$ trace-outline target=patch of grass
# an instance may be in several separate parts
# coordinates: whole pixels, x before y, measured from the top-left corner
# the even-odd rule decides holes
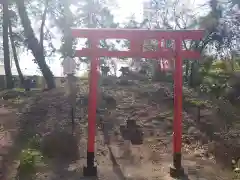
[[[8,101],[16,105],[19,105],[23,103],[24,101],[24,99],[19,96],[17,97],[12,99],[8,99]]]
[[[231,180],[239,180],[240,178],[240,173],[238,172],[234,172],[233,175],[233,179]]]
[[[12,90],[19,92],[25,92],[25,89],[23,88],[15,88]]]
[[[19,159],[20,159],[20,164],[18,169],[19,175],[24,176],[30,175],[35,173],[35,172],[37,165],[41,163],[43,159],[43,157],[40,151],[33,149],[25,149],[21,151]]]
[[[21,98],[21,97],[25,97],[26,96],[26,92],[22,91],[17,91],[14,89],[10,89],[12,90],[5,90],[1,92],[0,93],[0,97],[4,100],[12,101],[13,100],[17,100]]]
[[[26,148],[25,148],[20,152],[19,159],[20,163],[18,169],[18,175],[22,177],[31,176],[35,174],[36,168],[39,164],[43,163],[43,156],[39,149],[40,149],[40,137],[39,135],[35,135],[35,136],[28,140]]]
[[[233,168],[233,180],[239,180],[240,178],[240,157],[239,159],[235,161],[236,160],[232,160]]]
[[[27,147],[34,149],[39,149],[40,147],[40,140],[41,140],[39,135],[37,133],[36,135],[32,137],[32,138],[28,140]]]
[[[12,90],[19,92],[25,92],[25,89],[23,88],[15,88]],[[31,88],[31,91],[41,91],[41,88]]]
[[[173,110],[169,110],[169,111],[164,112],[157,115],[158,118],[162,119],[173,120],[173,116],[174,116]]]
[[[208,101],[206,100],[201,100],[193,98],[186,98],[185,101],[195,106],[200,107],[209,107],[210,105]]]

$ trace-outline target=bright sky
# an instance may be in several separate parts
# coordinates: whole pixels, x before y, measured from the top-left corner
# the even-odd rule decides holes
[[[144,0],[117,0],[118,4],[120,8],[119,8],[118,12],[115,13],[115,17],[117,21],[123,21],[130,16],[134,14],[137,20],[140,20],[143,8],[142,4]]]
[[[121,22],[125,21],[128,17],[134,14],[136,19],[139,20],[141,20],[142,16],[142,12],[143,8],[142,5],[144,0],[117,0],[119,7],[119,9],[118,10],[114,12],[115,18],[116,21]],[[27,53],[22,54],[20,58],[20,65],[22,70],[24,74],[29,75],[40,74],[40,72],[38,69],[36,64],[31,61],[33,58],[33,57],[29,51],[28,55]],[[55,76],[61,76],[62,72],[61,61],[57,58],[53,59],[55,60],[51,60],[50,66],[52,71]],[[180,0],[183,1],[193,1],[197,4],[201,3],[204,1],[202,0]],[[16,68],[13,65],[12,72],[13,70],[13,74],[17,74]],[[205,2],[207,1],[205,0],[204,0]]]

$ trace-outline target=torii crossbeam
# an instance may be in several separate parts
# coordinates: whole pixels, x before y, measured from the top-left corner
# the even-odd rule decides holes
[[[87,56],[91,58],[90,87],[89,96],[88,119],[88,138],[87,161],[87,166],[84,170],[85,176],[95,176],[97,173],[96,168],[94,165],[94,149],[96,118],[97,101],[98,67],[98,57],[123,57],[138,58],[157,59],[161,58],[170,59],[175,59],[174,84],[174,112],[173,135],[173,166],[170,170],[170,174],[176,177],[181,175],[184,173],[181,162],[182,131],[182,59],[196,59],[200,58],[200,53],[196,51],[184,50],[182,45],[184,40],[201,40],[205,32],[201,30],[191,30],[171,31],[128,29],[72,29],[72,35],[76,38],[88,38],[91,47],[78,50],[76,50],[76,56],[83,57]],[[126,39],[130,41],[130,51],[109,51],[105,49],[98,48],[101,39]],[[150,40],[155,38],[159,43],[159,47],[157,51],[143,51],[143,45],[145,40]],[[162,41],[166,42],[166,40],[172,40],[174,43],[173,48],[162,47],[160,42]]]

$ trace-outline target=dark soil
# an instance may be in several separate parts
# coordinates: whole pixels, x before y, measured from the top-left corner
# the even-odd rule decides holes
[[[99,179],[127,179],[131,180],[153,179],[172,180],[169,176],[169,166],[172,162],[172,135],[173,113],[173,99],[171,86],[167,84],[149,82],[136,80],[131,83],[121,83],[115,79],[108,84],[102,87],[101,98],[99,98],[98,108],[96,144],[96,161]],[[87,98],[88,87],[85,82],[81,82],[77,100],[76,115],[74,120],[75,124],[74,135],[72,136],[71,108],[64,88],[43,92],[34,96],[31,100],[27,100],[18,117],[12,117],[17,122],[15,128],[18,132],[15,142],[12,139],[12,144],[16,147],[8,161],[5,165],[3,180],[9,180],[16,176],[19,162],[17,154],[21,151],[33,136],[37,134],[42,139],[41,149],[45,155],[44,163],[38,167],[34,179],[37,180],[75,180],[83,178],[82,169],[86,162],[87,132]],[[229,160],[238,155],[237,143],[231,146],[226,146],[228,153],[227,158],[219,159],[217,153],[219,149],[225,153],[224,142],[229,142],[237,141],[237,136],[230,138],[228,130],[222,129],[215,113],[208,108],[202,109],[211,111],[207,115],[202,117],[200,121],[196,118],[195,107],[189,105],[183,113],[183,164],[188,179],[227,180],[233,179]],[[230,141],[221,137],[225,135],[229,137]],[[71,161],[65,159],[68,157]]]

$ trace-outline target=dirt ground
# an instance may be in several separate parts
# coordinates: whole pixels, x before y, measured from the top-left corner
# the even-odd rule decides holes
[[[103,92],[116,100],[116,107],[107,105],[101,104],[99,108],[103,109],[107,106],[108,109],[102,110],[98,113],[97,124],[96,147],[96,162],[98,169],[98,179],[105,179],[150,180],[169,180],[173,179],[169,175],[169,166],[172,162],[172,134],[173,112],[172,99],[166,98],[159,90],[156,94],[155,90],[163,85],[156,83],[137,82],[133,81],[128,85],[120,85],[112,84],[103,87]],[[7,159],[1,166],[2,172],[2,179],[7,180],[16,179],[19,161],[16,155],[21,149],[21,145],[20,141],[36,134],[43,135],[58,129],[71,132],[71,113],[64,87],[56,90],[40,93],[28,101],[21,110],[11,110],[8,108],[0,108],[1,136],[1,158],[5,151]],[[187,175],[182,179],[199,180],[229,180],[233,179],[233,174],[229,168],[225,167],[216,159],[213,146],[214,142],[210,137],[197,126],[191,113],[183,112],[183,166]],[[79,158],[69,162],[62,159],[47,159],[44,164],[38,167],[34,180],[72,180],[83,179],[82,168],[86,164],[87,124],[87,116],[86,112],[87,104],[84,106],[79,105],[79,97],[77,103],[75,122],[75,133],[78,138],[78,144]],[[136,145],[131,144],[128,137],[123,134],[120,127],[126,126],[126,120],[135,120],[143,133],[143,140],[142,144]],[[81,84],[78,96],[82,96],[87,94],[88,89],[86,85]],[[19,148],[10,148],[12,147],[17,146]],[[11,138],[16,136],[16,133],[18,138]]]
[[[1,107],[0,108],[0,149],[0,178],[3,176],[4,170],[5,161],[10,157],[8,157],[10,149],[13,145],[13,139],[15,138],[17,129],[18,129],[16,123],[17,120],[16,109],[11,109],[3,106]]]

